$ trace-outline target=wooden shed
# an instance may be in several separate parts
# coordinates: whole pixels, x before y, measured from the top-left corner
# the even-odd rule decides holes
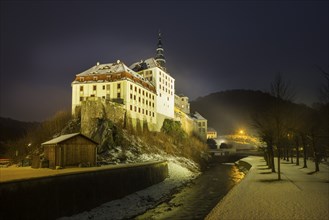
[[[54,169],[58,166],[62,167],[75,166],[79,166],[79,164],[83,164],[92,166],[96,166],[96,159],[97,147],[98,143],[80,133],[74,133],[72,134],[62,135],[46,142],[42,143],[44,150],[44,156],[49,162],[49,167]]]

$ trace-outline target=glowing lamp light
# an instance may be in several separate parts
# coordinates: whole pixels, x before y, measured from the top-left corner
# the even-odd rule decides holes
[[[239,134],[241,135],[245,134],[245,131],[241,129],[240,131],[239,129]]]

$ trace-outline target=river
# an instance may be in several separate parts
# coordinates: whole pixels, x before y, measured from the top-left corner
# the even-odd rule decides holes
[[[231,188],[244,178],[245,174],[236,166],[233,164],[228,164],[212,163],[207,170],[206,170],[198,177],[176,194],[168,201],[161,204],[154,208],[149,210],[143,214],[136,217],[135,220],[154,219],[204,219],[212,209],[228,192]]]

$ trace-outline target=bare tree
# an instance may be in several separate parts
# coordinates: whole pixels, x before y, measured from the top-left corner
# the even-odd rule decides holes
[[[275,97],[275,102],[273,106],[274,132],[275,137],[274,141],[277,148],[278,159],[277,163],[278,175],[278,180],[281,180],[280,159],[285,137],[287,136],[286,124],[287,107],[286,109],[287,104],[293,100],[294,96],[294,92],[291,87],[289,83],[285,82],[280,74],[278,74],[274,81],[271,85],[271,89],[270,91],[271,95]]]

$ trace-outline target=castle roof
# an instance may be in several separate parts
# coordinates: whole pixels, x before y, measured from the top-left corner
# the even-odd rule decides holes
[[[72,82],[73,84],[78,83],[85,82],[83,83],[94,82],[107,82],[120,80],[124,79],[129,80],[141,85],[146,88],[154,92],[155,92],[155,88],[154,85],[142,76],[133,70],[128,67],[122,62],[118,60],[116,63],[100,64],[98,63],[94,66],[78,74],[76,74],[76,79]]]
[[[208,120],[206,119],[202,116],[202,115],[197,112],[196,112],[191,116],[194,118],[198,120]]]
[[[146,69],[157,67],[162,69],[163,67],[153,58],[149,58],[143,61],[144,60],[142,60],[138,62],[134,63],[130,66],[130,70],[131,69],[138,72]]]
[[[87,70],[83,71],[83,72],[76,75],[77,76],[88,76],[93,75],[108,74],[112,74],[124,72],[130,73],[134,76],[144,78],[137,73],[131,69],[127,67],[124,63],[118,60],[116,63],[100,64],[98,63],[94,66]]]

